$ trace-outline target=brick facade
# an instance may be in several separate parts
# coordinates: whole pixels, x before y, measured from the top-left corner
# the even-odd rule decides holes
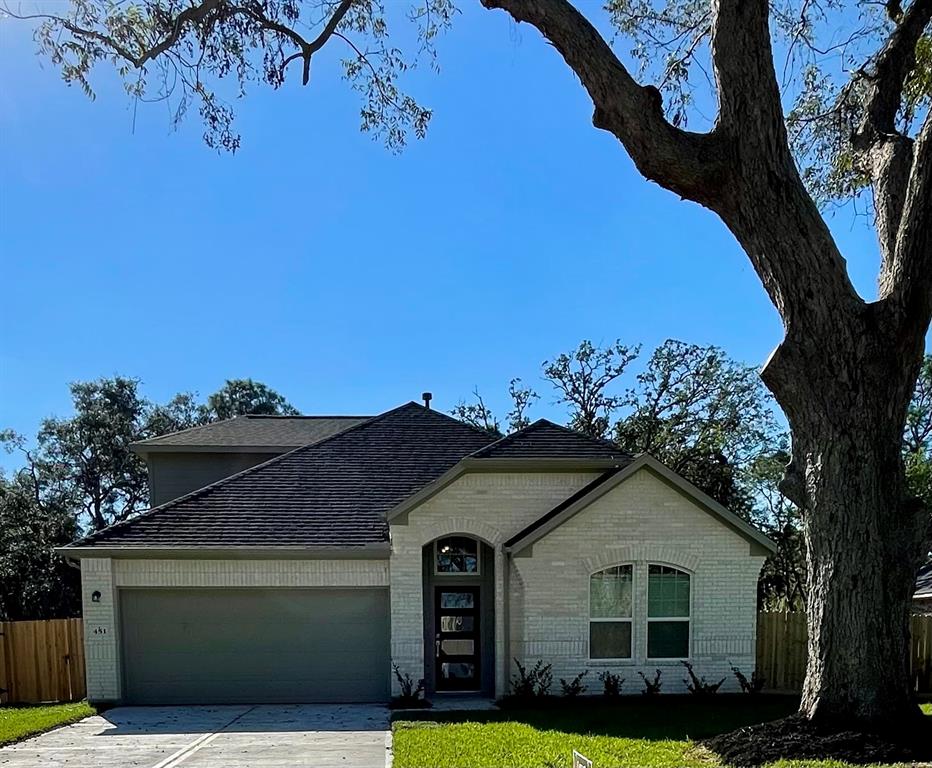
[[[665,692],[683,691],[685,672],[679,662],[646,660],[647,569],[649,563],[672,565],[691,573],[691,658],[698,674],[713,680],[727,678],[723,690],[736,687],[729,667],[734,663],[749,675],[755,664],[756,584],[765,557],[751,554],[749,542],[647,470],[641,470],[534,544],[530,556],[506,557],[501,543],[597,476],[590,473],[475,473],[465,475],[392,526],[391,586],[392,658],[403,669],[419,675],[424,663],[421,548],[438,537],[457,532],[477,536],[495,549],[496,695],[505,694],[512,671],[511,657],[533,664],[538,658],[552,664],[556,689],[560,676],[568,679],[589,668],[587,683],[593,693],[599,689],[598,673],[608,668],[626,678],[625,692],[640,691],[639,670],[651,674],[660,667]],[[588,575],[601,568],[624,563],[633,564],[635,596],[632,661],[612,664],[588,659]],[[508,592],[508,634],[504,626],[506,584]],[[509,562],[508,579],[503,578],[505,562]]]
[[[643,687],[637,671],[652,675],[655,668],[663,670],[663,692],[683,691],[684,669],[676,662],[652,662],[646,658],[647,572],[650,563],[671,565],[691,573],[691,658],[698,674],[713,680],[726,677],[725,689],[733,689],[732,663],[749,674],[754,665],[757,578],[764,560],[744,538],[648,470],[642,469],[516,556],[506,555],[502,543],[599,475],[595,472],[469,472],[391,525],[392,552],[389,560],[309,560],[81,559],[89,699],[102,703],[121,700],[119,588],[172,587],[390,587],[391,657],[402,670],[421,677],[425,663],[422,547],[449,533],[473,535],[488,544],[494,551],[495,694],[506,694],[514,657],[532,664],[539,658],[553,665],[555,693],[559,693],[558,680],[591,669],[586,681],[592,693],[601,689],[596,675],[608,668],[625,678],[624,693],[635,693]],[[592,572],[615,564],[632,564],[634,571],[633,659],[629,662],[608,664],[588,659],[588,582]]]

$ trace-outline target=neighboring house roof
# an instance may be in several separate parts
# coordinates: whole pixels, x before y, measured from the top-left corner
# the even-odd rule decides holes
[[[650,455],[641,454],[621,468],[607,471],[576,493],[536,520],[505,543],[506,548],[516,554],[528,548],[599,498],[643,469],[650,471],[656,476],[755,545],[759,545],[763,554],[776,551],[777,547],[769,538]]]
[[[544,419],[540,419],[532,424],[481,449],[473,454],[471,458],[491,458],[498,459],[521,458],[617,458],[630,459],[631,455],[609,441],[590,437]]]
[[[187,450],[235,451],[250,450],[274,452],[282,452],[323,440],[369,420],[370,416],[289,416],[245,415],[188,429],[133,443],[132,447],[138,453]]]
[[[914,599],[932,599],[932,561],[920,569],[916,584],[916,591],[914,595]]]
[[[93,534],[70,546],[79,549],[85,547],[227,548],[246,547],[340,548],[384,545],[389,540],[385,512],[490,441],[488,435],[453,418],[411,402],[315,444],[305,446]]]

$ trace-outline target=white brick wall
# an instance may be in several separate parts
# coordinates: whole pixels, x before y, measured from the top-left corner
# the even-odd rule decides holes
[[[114,578],[117,587],[366,587],[388,586],[389,560],[174,560],[152,559],[127,560],[114,560]]]
[[[747,672],[753,669],[756,621],[756,583],[764,557],[750,556],[750,543],[647,471],[643,469],[535,544],[532,557],[513,557],[509,577],[510,626],[507,647],[502,622],[496,622],[496,693],[503,694],[513,667],[507,655],[532,663],[540,657],[553,664],[554,692],[559,692],[559,677],[569,678],[589,667],[588,683],[592,692],[599,690],[598,672],[609,668],[626,678],[625,692],[642,690],[638,670],[650,673],[661,667],[665,692],[683,691],[685,671],[679,663],[646,661],[647,563],[659,562],[684,568],[692,573],[692,657],[697,673],[715,681],[726,676],[725,688],[735,688],[729,665],[733,662]],[[596,473],[476,473],[465,475],[408,515],[407,524],[392,526],[391,593],[393,661],[413,675],[422,674],[424,660],[421,546],[441,536],[453,533],[475,534],[496,550],[496,617],[504,615],[503,542],[595,477]],[[634,660],[614,666],[588,660],[588,579],[591,572],[615,563],[635,564]]]
[[[83,559],[81,565],[83,616],[85,643],[87,694],[88,699],[95,702],[119,701],[121,695],[120,650],[118,610],[112,570],[112,561],[108,559]],[[93,602],[94,592],[100,592],[99,602]]]
[[[295,560],[81,559],[88,699],[97,702],[118,701],[121,697],[121,676],[118,589],[134,587],[263,587],[269,588],[332,587],[372,587],[388,585],[388,560]],[[102,594],[97,604],[91,599],[95,590]]]
[[[541,658],[553,664],[554,692],[559,692],[558,678],[570,679],[585,668],[591,669],[586,681],[593,693],[601,689],[597,674],[608,668],[626,678],[624,692],[639,692],[643,687],[638,670],[652,678],[655,669],[662,669],[663,692],[683,692],[686,672],[679,662],[647,660],[647,574],[649,562],[673,565],[691,572],[691,656],[697,673],[712,681],[727,678],[722,690],[733,690],[738,686],[730,670],[732,662],[749,674],[755,665],[756,587],[763,556],[750,556],[750,543],[646,470],[640,471],[533,545],[533,557],[515,557],[512,561],[511,652],[524,663]],[[613,564],[634,563],[633,661],[619,664],[588,660],[588,582],[590,573]]]
[[[496,565],[495,616],[502,617],[504,608],[503,572],[504,560],[501,544],[510,536],[545,513],[558,503],[595,478],[599,473],[574,472],[512,473],[482,473],[466,474],[431,499],[409,513],[406,524],[392,524],[391,590],[392,659],[403,670],[418,678],[424,671],[422,572],[422,546],[436,538],[453,533],[472,534],[494,548]],[[505,636],[503,622],[496,621],[495,643],[496,663],[496,692],[500,695],[505,692]]]

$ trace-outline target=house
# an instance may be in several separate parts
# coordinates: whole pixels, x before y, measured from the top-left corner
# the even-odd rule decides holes
[[[639,674],[661,669],[664,693],[684,690],[682,660],[691,660],[698,673],[733,688],[732,664],[749,674],[755,665],[756,587],[760,567],[774,546],[767,538],[647,454],[635,456],[542,419],[501,440],[425,406],[410,403],[371,418],[242,417],[142,442],[134,447],[150,463],[154,508],[59,550],[81,564],[89,699],[138,704],[342,701],[382,701],[399,690],[391,668],[424,680],[429,697],[449,692],[506,693],[516,660],[531,664],[540,659],[553,665],[554,681],[589,669],[590,691],[600,690],[597,674],[609,670],[624,676],[626,693],[641,690]]]
[[[929,562],[920,569],[916,584],[916,590],[913,597],[914,612],[918,614],[932,615],[932,562]]]

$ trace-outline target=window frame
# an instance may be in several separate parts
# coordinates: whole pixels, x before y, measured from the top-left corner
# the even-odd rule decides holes
[[[586,580],[587,615],[588,619],[586,629],[587,659],[590,664],[604,664],[635,663],[635,640],[634,625],[636,610],[636,573],[637,569],[635,562],[620,562],[600,568],[588,574]],[[629,617],[592,617],[592,577],[609,569],[629,567],[631,576],[631,609]],[[628,623],[630,628],[630,646],[629,655],[625,657],[592,657],[591,628],[592,623]]]
[[[645,616],[646,620],[645,627],[645,661],[653,663],[677,663],[692,660],[693,620],[693,587],[694,573],[684,567],[665,562],[647,561],[647,575]],[[688,615],[684,617],[653,617],[649,616],[650,596],[650,566],[656,566],[671,569],[684,574],[689,578],[689,598]],[[650,626],[652,622],[687,622],[687,655],[680,657],[653,657],[649,655],[649,638]]]
[[[459,578],[480,576],[482,572],[482,558],[481,554],[482,550],[481,542],[478,538],[464,534],[450,534],[434,540],[432,549],[433,553],[433,572],[434,576]],[[446,540],[457,539],[466,539],[475,542],[476,546],[476,571],[442,571],[438,569],[439,549],[439,543]]]

